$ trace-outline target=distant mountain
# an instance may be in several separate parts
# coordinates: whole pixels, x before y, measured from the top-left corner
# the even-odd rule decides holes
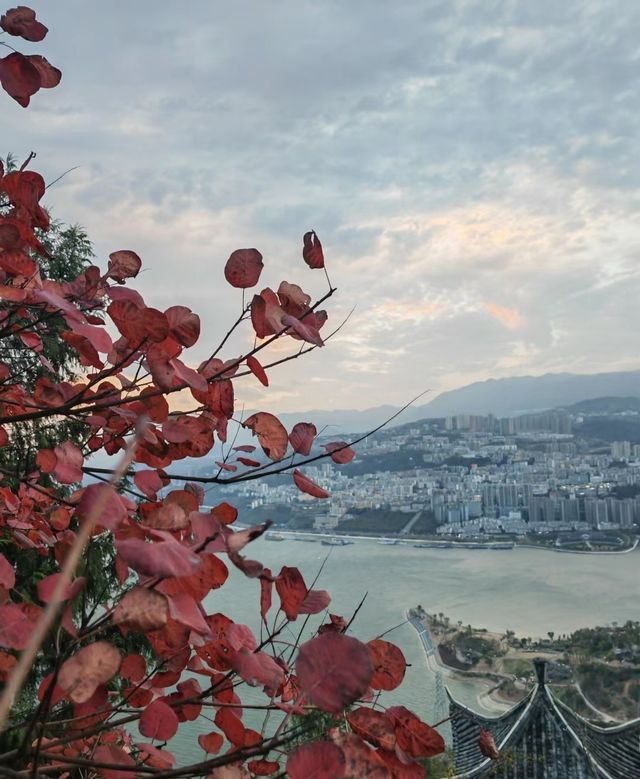
[[[562,373],[488,380],[471,384],[458,389],[442,393],[428,403],[410,407],[391,422],[390,426],[403,425],[420,419],[441,417],[459,414],[472,414],[485,415],[491,413],[500,417],[510,416],[569,406],[593,399],[614,398],[640,398],[640,371],[581,374]],[[363,410],[313,410],[296,413],[285,413],[278,416],[288,429],[298,421],[312,421],[320,429],[327,426],[326,435],[365,432],[374,428],[395,414],[399,409],[389,404]]]
[[[616,414],[626,412],[635,412],[640,413],[640,397],[631,396],[629,397],[603,397],[584,400],[563,408],[566,411],[573,414]]]
[[[574,374],[566,373],[496,379],[473,383],[459,389],[443,393],[426,406],[427,416],[437,417],[463,413],[480,414],[492,413],[498,416],[509,416],[571,405],[584,400],[609,396],[623,397],[640,396],[640,371],[591,374]]]

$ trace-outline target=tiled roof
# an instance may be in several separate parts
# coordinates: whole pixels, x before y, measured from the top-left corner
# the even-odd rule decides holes
[[[538,683],[527,697],[499,717],[481,717],[449,696],[455,760],[456,779],[483,779],[488,776],[497,779],[640,779],[640,719],[612,728],[603,728],[592,725],[556,699],[545,683],[543,662],[537,661]],[[481,728],[491,732],[501,754],[497,760],[487,759],[480,751],[478,743]]]

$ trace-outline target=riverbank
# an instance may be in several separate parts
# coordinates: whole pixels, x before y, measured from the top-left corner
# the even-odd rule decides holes
[[[445,540],[438,538],[419,536],[412,537],[392,535],[372,534],[352,534],[342,533],[337,530],[332,533],[324,533],[308,530],[301,531],[272,528],[272,535],[276,534],[282,538],[278,539],[271,538],[266,540],[290,540],[304,542],[316,542],[329,541],[333,539],[343,539],[351,541],[371,541],[390,546],[422,548],[426,550],[435,550],[446,552],[453,550],[469,550],[486,551],[490,550],[509,551],[516,549],[529,549],[566,554],[602,556],[620,555],[635,551],[640,543],[640,539],[636,538],[632,546],[627,548],[607,551],[593,550],[576,550],[560,547],[550,547],[541,545],[518,542],[500,542],[496,541],[478,542]]]
[[[477,684],[476,697],[482,708],[511,707],[525,696],[535,682],[533,659],[542,658],[548,662],[549,679],[556,687],[558,694],[584,716],[602,723],[612,723],[636,718],[640,713],[640,622],[628,621],[622,625],[615,623],[602,627],[581,629],[570,635],[548,632],[548,639],[535,640],[518,638],[512,630],[500,633],[457,623],[457,628],[445,614],[428,614],[419,608],[408,611],[409,620],[420,636],[431,663],[451,680]]]

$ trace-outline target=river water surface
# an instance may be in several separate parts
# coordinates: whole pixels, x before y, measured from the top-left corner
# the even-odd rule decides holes
[[[327,589],[333,596],[330,611],[349,618],[366,592],[367,596],[350,632],[365,642],[402,622],[407,608],[421,604],[427,612],[443,612],[453,620],[496,631],[514,630],[518,636],[543,637],[550,631],[560,634],[581,628],[640,619],[640,551],[615,555],[586,555],[525,548],[504,551],[440,549],[422,549],[399,545],[382,545],[372,540],[360,540],[343,548],[292,540],[277,542],[260,539],[249,546],[249,556],[262,561],[276,573],[282,565],[298,566],[309,587],[326,556],[330,553],[316,587]],[[385,700],[402,703],[430,722],[444,714],[437,707],[435,675],[427,668],[421,643],[415,629],[406,623],[389,634],[389,638],[401,648],[410,666],[402,686]],[[207,613],[222,611],[237,622],[245,622],[259,635],[259,584],[233,569],[224,588],[209,595],[205,603]],[[205,719],[185,724],[170,746],[180,763],[198,761],[203,755],[194,736],[213,728]],[[480,711],[475,686],[452,682],[451,689],[456,697]],[[244,722],[256,728],[256,719],[247,710]],[[265,703],[264,696],[250,689],[252,700]],[[303,640],[312,636],[314,628],[310,622]],[[280,638],[294,641],[292,632]],[[278,599],[274,591],[274,612]]]

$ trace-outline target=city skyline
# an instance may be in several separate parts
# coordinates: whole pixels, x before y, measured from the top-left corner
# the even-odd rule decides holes
[[[637,368],[638,218],[639,175],[631,163],[637,151],[635,37],[640,9],[615,1],[526,4],[505,2],[297,3],[285,0],[269,7],[249,1],[222,6],[193,1],[187,16],[148,1],[93,6],[65,0],[33,5],[51,31],[41,52],[64,71],[56,93],[40,93],[27,113],[16,104],[4,104],[4,154],[11,151],[23,160],[33,148],[48,182],[76,165],[45,197],[56,219],[83,224],[94,242],[99,265],[115,249],[132,248],[141,255],[145,269],[135,284],[149,304],[163,309],[176,301],[192,307],[203,319],[203,344],[222,334],[240,306],[239,295],[221,294],[223,265],[233,248],[256,245],[265,256],[264,287],[286,278],[318,296],[326,290],[322,274],[307,271],[300,256],[302,233],[314,227],[324,242],[331,279],[339,289],[328,328],[358,305],[346,327],[329,347],[271,373],[271,391],[261,398],[249,380],[238,389],[245,406],[289,410],[400,405],[428,387],[431,395],[485,378],[564,371],[583,373]],[[237,342],[233,358],[248,344]]]

